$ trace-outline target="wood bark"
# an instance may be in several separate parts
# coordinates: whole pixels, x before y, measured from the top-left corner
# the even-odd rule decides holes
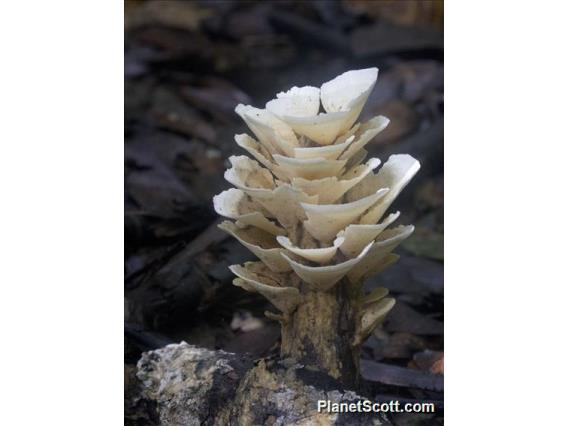
[[[264,359],[256,361],[245,355],[239,355],[195,347],[183,342],[144,353],[136,368],[127,369],[125,412],[127,425],[241,426],[266,425],[272,426],[345,425],[392,425],[383,413],[331,413],[324,410],[317,412],[317,400],[328,400],[334,403],[356,403],[364,398],[354,392],[343,388],[340,382],[320,371],[288,360]]]

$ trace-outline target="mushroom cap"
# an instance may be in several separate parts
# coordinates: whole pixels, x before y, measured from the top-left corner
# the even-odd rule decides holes
[[[379,236],[376,241],[372,243],[367,255],[357,266],[350,271],[348,277],[351,282],[357,282],[362,281],[371,276],[381,271],[399,259],[389,256],[390,252],[413,233],[414,229],[413,225],[401,226],[383,232]]]
[[[320,145],[331,145],[339,135],[349,130],[356,121],[376,82],[378,74],[378,68],[369,68],[367,69],[348,71],[323,84],[320,89],[308,86],[300,88],[294,87],[287,92],[279,93],[276,99],[269,101],[266,105],[266,109],[286,123],[297,133],[307,137]],[[325,112],[318,114],[320,100]]]
[[[293,311],[300,302],[301,298],[299,290],[293,287],[286,286],[282,285],[282,278],[269,274],[259,265],[255,262],[247,262],[244,266],[238,265],[229,266],[229,269],[238,277],[232,282],[237,286],[241,287],[248,291],[260,293],[265,297],[276,307],[283,312],[288,313]]]
[[[336,238],[332,246],[320,248],[300,248],[292,244],[288,237],[282,236],[278,236],[277,239],[278,243],[287,250],[305,259],[316,263],[323,264],[328,263],[335,255],[339,246],[344,242],[344,238],[340,237]]]
[[[228,158],[231,165],[224,175],[225,179],[235,187],[216,195],[213,200],[215,211],[233,221],[223,221],[218,227],[231,235],[258,257],[260,261],[230,266],[236,277],[234,284],[247,290],[261,293],[284,313],[291,313],[301,301],[303,291],[327,291],[343,279],[353,283],[362,281],[392,264],[399,258],[391,252],[415,230],[412,225],[389,228],[399,216],[399,212],[391,213],[379,222],[398,195],[420,168],[419,162],[407,154],[392,155],[383,166],[378,158],[367,159],[367,146],[389,123],[389,119],[380,115],[360,124],[357,120],[377,80],[378,68],[370,68],[346,72],[318,87],[309,86],[297,87],[281,92],[262,109],[240,104],[234,109],[255,135],[240,134],[235,136],[236,144],[252,157],[238,155]],[[394,303],[385,289],[380,289],[361,299],[362,312],[359,339],[381,320]]]
[[[326,291],[332,287],[352,270],[366,255],[373,243],[371,243],[356,257],[340,263],[326,266],[308,266],[292,259],[287,254],[281,254],[288,262],[294,271],[302,280],[311,285],[311,289],[319,291]]]
[[[389,188],[382,188],[372,194],[353,202],[342,204],[318,205],[317,204],[301,203],[308,219],[304,223],[305,229],[315,238],[323,242],[329,242],[336,236],[339,231],[343,229],[349,224],[353,223],[368,209],[376,203],[389,192]]]
[[[342,237],[344,241],[339,248],[342,253],[349,258],[354,256],[362,250],[367,244],[375,239],[383,231],[399,217],[400,211],[389,215],[382,223],[374,225],[364,224],[351,224],[337,234],[338,239]]]
[[[284,260],[280,255],[284,250],[279,246],[274,235],[256,227],[241,228],[229,221],[225,221],[219,224],[219,228],[230,234],[259,258],[267,267],[276,272],[285,272],[290,270],[290,266]]]

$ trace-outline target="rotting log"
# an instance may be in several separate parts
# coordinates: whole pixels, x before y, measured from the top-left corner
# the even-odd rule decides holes
[[[327,400],[338,403],[355,403],[364,399],[353,391],[345,390],[338,381],[320,371],[289,360],[263,359],[256,362],[248,356],[199,348],[183,342],[144,353],[138,363],[136,369],[127,369],[125,409],[127,425],[217,425],[222,426],[277,425],[391,425],[383,413],[330,413],[326,411],[318,412],[317,400]]]

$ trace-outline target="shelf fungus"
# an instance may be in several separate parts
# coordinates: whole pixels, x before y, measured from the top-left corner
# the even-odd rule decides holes
[[[238,104],[236,111],[253,133],[235,135],[235,142],[248,154],[229,157],[231,166],[225,173],[226,181],[235,186],[214,197],[214,207],[218,214],[227,218],[220,226],[254,254],[259,261],[230,266],[236,277],[234,284],[248,291],[259,293],[268,299],[280,313],[267,313],[268,317],[280,320],[282,327],[281,355],[318,368],[347,384],[356,385],[358,380],[360,345],[384,319],[395,302],[382,287],[364,295],[363,281],[394,263],[399,257],[391,252],[414,231],[413,225],[391,227],[401,213],[388,211],[392,203],[420,168],[419,162],[408,154],[392,155],[383,165],[378,158],[366,159],[368,153],[365,146],[390,123],[386,117],[378,116],[359,124],[357,120],[377,80],[378,69],[371,68],[346,72],[319,87],[295,87],[278,94],[261,109]]]

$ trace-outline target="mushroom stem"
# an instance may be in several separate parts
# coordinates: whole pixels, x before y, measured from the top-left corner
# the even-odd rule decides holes
[[[282,334],[281,357],[286,358],[293,358],[304,365],[311,366],[324,371],[341,382],[345,386],[355,390],[359,385],[359,364],[360,346],[352,344],[358,322],[360,298],[355,297],[356,290],[347,280],[343,280],[327,292],[309,291],[302,295],[302,302],[295,311],[291,313],[287,321],[282,323]]]

